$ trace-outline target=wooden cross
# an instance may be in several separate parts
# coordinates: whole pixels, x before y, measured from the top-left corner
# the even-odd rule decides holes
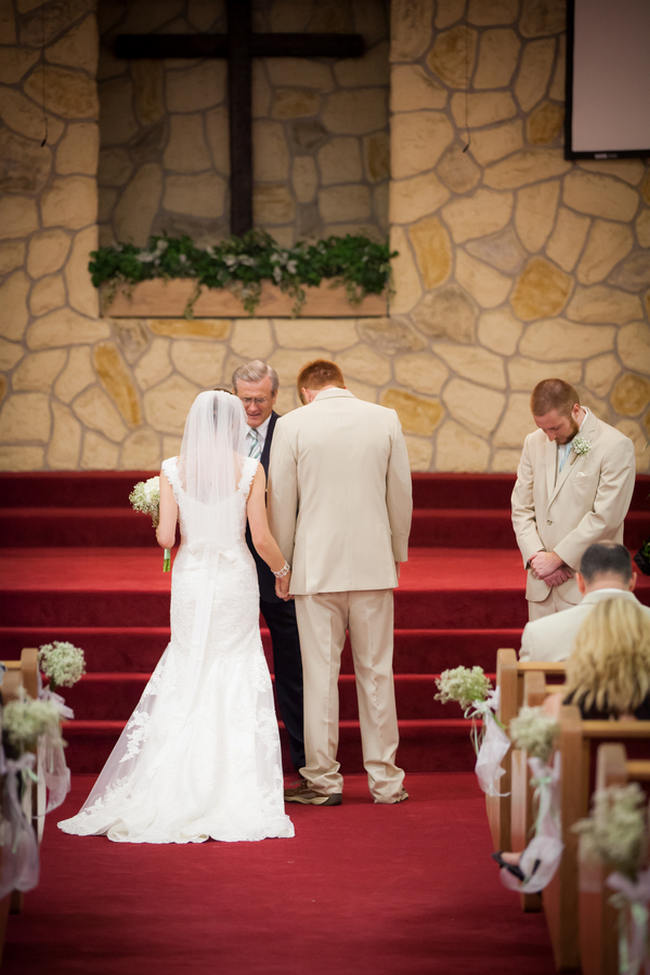
[[[252,57],[322,57],[341,58],[362,56],[365,49],[363,37],[357,34],[323,33],[304,34],[290,33],[253,33],[251,27],[251,0],[227,0],[228,34],[124,34],[116,37],[114,50],[117,57],[128,59],[160,59],[227,58],[228,72],[229,129],[231,184],[231,233],[239,236],[252,228]]]

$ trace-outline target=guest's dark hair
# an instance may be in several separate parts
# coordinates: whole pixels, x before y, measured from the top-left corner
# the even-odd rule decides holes
[[[334,362],[327,360],[315,360],[302,367],[297,378],[297,386],[299,397],[302,398],[301,393],[302,388],[318,390],[328,386],[333,386],[345,389],[345,384],[342,372]]]
[[[559,378],[551,378],[540,381],[535,387],[531,396],[531,411],[534,417],[544,416],[551,410],[556,409],[560,415],[567,416],[571,413],[573,406],[580,403],[579,396],[575,388]]]
[[[623,545],[610,541],[606,541],[592,544],[585,550],[580,563],[579,571],[588,585],[599,575],[612,574],[619,576],[623,582],[628,583],[632,577],[632,565],[629,552]]]

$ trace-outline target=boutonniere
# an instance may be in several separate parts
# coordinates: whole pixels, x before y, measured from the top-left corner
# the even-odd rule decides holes
[[[585,438],[577,435],[572,441],[571,445],[573,453],[572,462],[579,456],[586,455],[590,450],[592,445],[590,441]]]

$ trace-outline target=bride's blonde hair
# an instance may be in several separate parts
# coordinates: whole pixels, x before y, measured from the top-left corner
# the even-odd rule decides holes
[[[587,710],[593,708],[618,715],[634,711],[650,694],[650,620],[642,608],[634,599],[618,597],[607,600],[599,601],[591,611],[577,634],[574,649],[567,661],[566,672],[566,688],[573,700]]]

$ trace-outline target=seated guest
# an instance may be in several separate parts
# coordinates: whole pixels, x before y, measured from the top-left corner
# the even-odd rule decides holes
[[[650,720],[650,619],[641,606],[632,601],[615,598],[600,602],[588,615],[576,637],[574,649],[567,663],[566,676],[567,703],[577,704],[584,719],[631,717]]]
[[[572,651],[577,632],[594,607],[602,601],[617,598],[640,606],[632,592],[636,581],[629,553],[623,545],[609,541],[603,541],[589,546],[583,554],[576,582],[584,598],[577,606],[528,623],[523,630],[519,660],[560,661],[569,657]],[[642,607],[644,613],[650,622],[650,608]]]

